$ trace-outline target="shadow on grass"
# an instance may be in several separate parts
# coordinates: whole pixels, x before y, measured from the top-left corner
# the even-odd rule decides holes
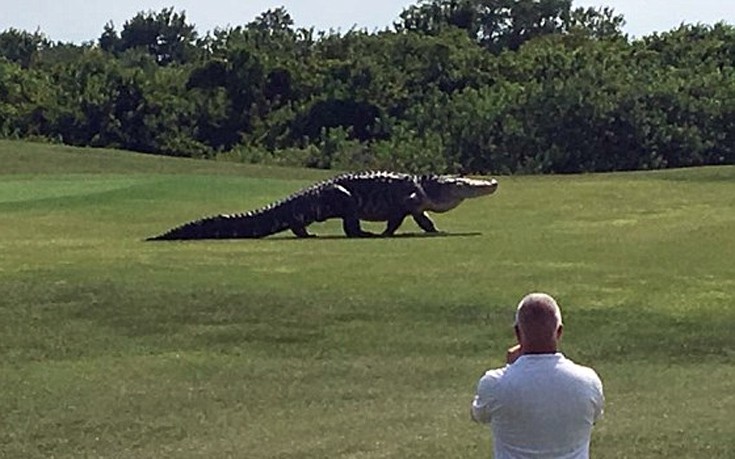
[[[593,361],[621,362],[630,360],[672,363],[696,363],[704,359],[729,360],[735,352],[735,336],[731,331],[735,315],[721,313],[692,311],[685,316],[677,316],[660,311],[651,310],[635,303],[608,309],[580,310],[571,312],[565,316],[565,342],[576,354]]]
[[[370,237],[349,237],[345,235],[334,234],[326,235],[313,235],[309,237],[295,237],[281,236],[258,238],[238,238],[234,237],[230,238],[207,238],[193,239],[171,240],[165,240],[143,239],[144,242],[169,243],[196,243],[216,241],[239,241],[256,240],[281,242],[296,241],[329,240],[359,240],[406,239],[444,238],[457,237],[474,237],[481,236],[482,232],[460,232],[456,233],[440,232],[435,233],[417,232],[412,233],[402,233],[389,236],[384,236],[377,234]]]
[[[432,298],[399,304],[388,317],[379,312],[387,309],[383,303],[366,310],[367,299],[351,298],[334,305],[333,297],[317,295],[307,297],[263,291],[184,288],[180,290],[128,287],[106,282],[89,282],[85,284],[65,284],[46,287],[32,282],[4,292],[0,288],[0,311],[6,311],[5,319],[12,318],[12,333],[5,332],[5,341],[0,348],[0,360],[59,359],[135,349],[157,352],[172,350],[215,350],[221,352],[239,352],[246,349],[290,355],[310,355],[330,349],[337,350],[333,345],[348,336],[376,335],[364,352],[382,352],[385,339],[394,340],[405,353],[422,346],[436,354],[466,356],[486,352],[487,346],[512,340],[511,316],[507,309],[479,304],[443,304],[440,309]],[[607,308],[573,309],[565,312],[565,334],[561,349],[572,358],[585,363],[637,361],[663,363],[731,362],[735,352],[735,336],[732,332],[735,314],[732,310],[705,311],[694,308],[683,315],[633,302]],[[384,330],[410,329],[405,335],[381,335]],[[350,341],[341,343],[350,348]]]
[[[684,316],[647,308],[635,303],[631,303],[603,309],[579,309],[567,311],[564,316],[565,332],[560,349],[574,359],[583,362],[627,362],[632,361],[677,364],[699,363],[703,361],[715,361],[730,362],[735,354],[735,336],[732,332],[732,325],[735,321],[735,312],[708,312],[693,310]],[[459,326],[467,333],[475,334],[485,342],[481,346],[488,347],[499,342],[510,345],[513,340],[512,317],[506,308],[500,309],[473,304],[447,307],[444,316],[444,323],[450,326]],[[463,342],[463,353],[472,353],[476,350],[477,340]]]
[[[390,236],[385,236],[377,235],[373,237],[364,237],[354,238],[343,235],[327,235],[317,236],[310,238],[272,238],[271,240],[317,240],[368,240],[391,239],[410,239],[415,238],[419,239],[428,238],[470,237],[480,236],[483,234],[479,232],[467,232],[457,233],[439,232],[435,233],[417,232],[412,233],[401,233]]]

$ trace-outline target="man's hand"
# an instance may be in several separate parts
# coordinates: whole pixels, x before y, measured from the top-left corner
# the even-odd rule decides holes
[[[511,364],[515,362],[522,354],[521,344],[517,344],[507,349],[506,360],[507,364]]]

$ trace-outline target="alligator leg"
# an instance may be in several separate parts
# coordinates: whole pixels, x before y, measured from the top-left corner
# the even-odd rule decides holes
[[[388,220],[386,229],[380,234],[383,236],[392,236],[395,232],[402,224],[407,214],[401,214]]]
[[[316,237],[316,236],[307,232],[306,227],[302,226],[294,226],[290,228],[293,233],[298,237],[301,238],[305,238]]]
[[[433,221],[431,220],[426,212],[422,212],[420,213],[412,214],[415,221],[424,231],[430,233],[434,233],[438,232],[438,231]]]
[[[359,219],[347,218],[343,218],[343,231],[347,237],[367,237],[376,236],[373,233],[362,230],[360,226]]]
[[[343,221],[343,231],[347,237],[371,237],[376,234],[362,230],[360,224],[358,206],[352,194],[346,189],[338,184],[333,187],[335,200],[340,211],[339,213]]]

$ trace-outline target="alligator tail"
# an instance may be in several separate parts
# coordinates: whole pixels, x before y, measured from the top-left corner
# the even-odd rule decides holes
[[[149,241],[176,240],[216,239],[251,238],[262,238],[290,228],[290,224],[284,208],[284,203],[276,203],[255,211],[242,214],[229,215],[225,214],[209,217],[186,223],[157,236],[145,239]]]

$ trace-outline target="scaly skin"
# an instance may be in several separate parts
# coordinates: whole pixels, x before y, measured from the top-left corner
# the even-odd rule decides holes
[[[227,239],[232,238],[261,238],[290,229],[298,237],[311,237],[306,228],[311,224],[333,218],[342,218],[344,233],[349,237],[369,237],[375,234],[362,230],[360,221],[384,221],[388,224],[381,235],[389,236],[394,234],[409,214],[425,232],[438,232],[436,227],[426,212],[445,212],[456,207],[465,199],[492,194],[499,186],[495,180],[481,180],[442,175],[415,175],[391,172],[370,172],[344,174],[312,185],[268,206],[242,214],[213,216],[184,224],[149,240]]]

